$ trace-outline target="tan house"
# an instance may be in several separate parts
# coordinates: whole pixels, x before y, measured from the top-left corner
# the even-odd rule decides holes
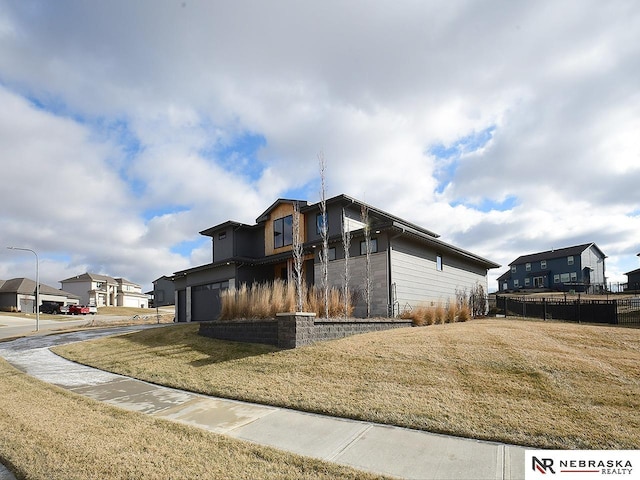
[[[78,296],[82,304],[100,306],[117,306],[147,308],[148,304],[148,296],[142,292],[141,286],[122,278],[115,278],[105,275],[89,273],[85,273],[61,281],[62,289]]]

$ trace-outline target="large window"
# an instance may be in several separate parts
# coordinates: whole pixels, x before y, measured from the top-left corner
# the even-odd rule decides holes
[[[436,267],[438,271],[442,271],[443,269],[443,264],[442,257],[441,255],[437,255],[436,258]]]
[[[274,220],[274,248],[278,248],[289,245],[292,245],[293,241],[293,219],[292,215]]]
[[[322,232],[323,223],[328,221],[328,213],[323,214],[319,212],[316,216],[316,232],[319,236]],[[328,222],[327,224],[327,230],[328,228]]]
[[[369,246],[370,244],[370,252],[368,253],[376,253],[378,250],[377,239],[373,238],[375,239],[370,239]],[[361,241],[360,244],[360,254],[365,256],[366,252],[366,241]]]

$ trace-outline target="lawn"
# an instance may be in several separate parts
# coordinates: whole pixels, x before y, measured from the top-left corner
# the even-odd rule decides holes
[[[198,478],[251,479],[333,479],[337,478],[366,479],[381,478],[360,471],[244,442],[196,428],[134,412],[130,412],[95,401],[39,381],[19,371],[0,358],[0,461],[11,468],[18,478],[71,480],[76,479],[193,479]]]
[[[467,322],[369,333],[292,350],[281,350],[267,346],[220,341],[197,336],[198,324],[174,325],[117,337],[58,347],[53,351],[83,363],[160,384],[208,394],[431,431],[543,448],[588,449],[640,449],[640,330],[542,321],[486,319]]]

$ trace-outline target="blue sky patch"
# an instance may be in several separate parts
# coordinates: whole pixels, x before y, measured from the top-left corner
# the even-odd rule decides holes
[[[441,193],[445,190],[446,186],[453,181],[457,169],[460,161],[463,156],[474,152],[484,147],[491,140],[496,129],[496,125],[493,125],[479,132],[474,132],[466,136],[460,138],[448,145],[440,143],[433,145],[426,151],[436,159],[434,175],[438,182],[436,192]]]
[[[170,249],[170,251],[175,254],[178,254],[184,257],[188,257],[191,255],[192,251],[203,246],[208,243],[210,243],[210,239],[203,237],[199,237],[192,240],[187,240],[174,245]]]
[[[243,177],[247,178],[252,182],[258,181],[261,177],[264,170],[264,164],[258,158],[259,150],[263,148],[267,145],[266,139],[263,135],[250,132],[243,132],[241,135],[234,137],[228,142],[220,142],[208,148],[203,149],[198,153],[206,158],[214,159],[217,163],[225,169]]]
[[[460,205],[484,212],[495,211],[509,211],[519,205],[518,197],[509,194],[503,201],[498,201],[484,197],[478,202],[466,201],[462,200],[451,203],[452,208]]]

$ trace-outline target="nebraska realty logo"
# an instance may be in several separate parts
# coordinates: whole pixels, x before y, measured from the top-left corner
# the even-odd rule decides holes
[[[525,450],[525,480],[558,479],[589,479],[610,478],[640,479],[640,450]]]

